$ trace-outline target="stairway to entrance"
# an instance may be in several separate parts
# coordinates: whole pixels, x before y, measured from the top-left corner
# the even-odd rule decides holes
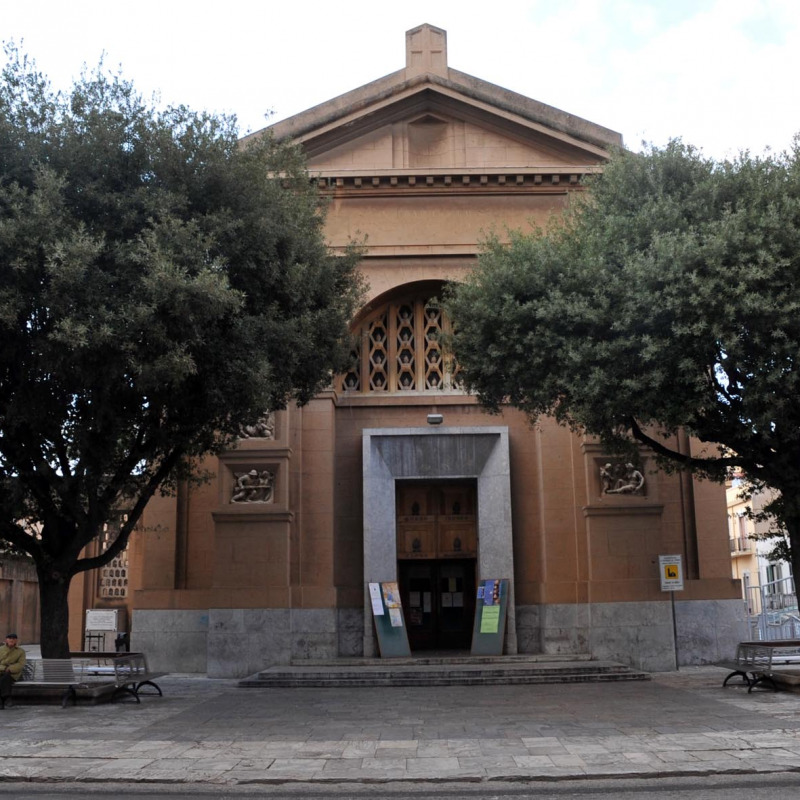
[[[540,684],[650,680],[650,675],[616,662],[592,660],[587,656],[572,656],[560,658],[552,655],[484,656],[455,655],[445,656],[429,656],[391,659],[356,658],[309,662],[305,661],[287,666],[273,666],[240,681],[239,687],[281,687],[292,688],[309,687],[440,686]]]

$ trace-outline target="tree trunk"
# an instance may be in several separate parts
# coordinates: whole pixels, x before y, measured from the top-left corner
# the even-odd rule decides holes
[[[68,594],[70,579],[67,573],[53,573],[45,574],[39,569],[40,624],[41,628],[40,634],[41,652],[43,658],[68,658],[70,654],[68,634],[69,628],[69,617]]]

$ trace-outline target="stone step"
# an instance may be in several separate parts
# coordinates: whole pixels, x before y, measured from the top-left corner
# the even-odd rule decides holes
[[[448,651],[442,652],[430,651],[429,654],[389,658],[340,657],[333,659],[297,659],[291,662],[292,667],[341,667],[354,666],[360,668],[374,666],[381,667],[403,665],[419,666],[423,665],[484,664],[557,664],[593,661],[590,654],[531,654],[495,656],[491,655],[472,655],[467,651]]]
[[[309,687],[364,686],[445,686],[468,685],[508,685],[649,680],[649,675],[615,662],[599,661],[534,661],[528,658],[513,658],[466,663],[460,659],[454,663],[438,658],[435,663],[420,663],[420,660],[406,659],[400,664],[394,658],[391,662],[358,664],[351,658],[345,666],[337,662],[310,665],[275,666],[240,681],[240,687]]]

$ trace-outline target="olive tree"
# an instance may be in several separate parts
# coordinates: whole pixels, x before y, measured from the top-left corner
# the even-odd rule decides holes
[[[467,386],[491,409],[510,402],[534,418],[547,414],[572,427],[600,437],[611,449],[647,445],[665,463],[723,481],[733,467],[743,470],[755,488],[770,487],[777,492],[766,510],[789,540],[794,576],[800,576],[800,139],[789,152],[758,157],[745,153],[730,161],[713,161],[679,140],[641,153],[619,152],[547,229],[512,233],[508,244],[491,237],[473,275],[451,291],[447,304],[456,328],[455,346]],[[681,429],[709,445],[692,456],[669,446],[669,438]]]
[[[307,174],[299,150],[265,136],[241,146],[234,119],[145,101],[128,81],[99,67],[82,75],[67,92],[57,92],[30,60],[8,45],[0,87],[0,538],[35,561],[40,586],[42,655],[49,658],[69,655],[67,589],[75,574],[104,565],[122,551],[152,494],[190,469],[194,459],[228,445],[239,426],[291,400],[303,403],[315,394],[346,355],[347,325],[360,293],[356,250],[334,257],[323,239],[324,207]],[[128,514],[116,537],[98,556],[86,557],[87,548],[122,506]]]

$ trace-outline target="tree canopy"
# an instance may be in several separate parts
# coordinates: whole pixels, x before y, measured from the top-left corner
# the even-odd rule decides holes
[[[548,229],[512,233],[509,245],[490,237],[476,270],[466,282],[453,288],[447,303],[456,331],[454,344],[467,386],[491,409],[510,402],[534,418],[549,413],[565,424],[599,437],[612,449],[643,442],[662,458],[715,479],[724,479],[732,466],[742,468],[755,486],[771,486],[780,493],[769,509],[789,534],[795,576],[800,575],[800,139],[790,152],[756,157],[745,153],[733,160],[717,162],[678,140],[640,153],[619,152]],[[667,439],[681,429],[709,445],[694,457],[670,448]]]
[[[102,68],[83,74],[67,92],[57,92],[27,58],[10,45],[0,84],[0,538],[34,557],[40,581],[43,656],[63,656],[68,651],[66,593],[72,575],[105,563],[122,550],[152,493],[195,458],[228,445],[239,426],[293,399],[301,403],[311,398],[346,357],[347,326],[360,294],[356,250],[334,258],[323,239],[324,207],[307,174],[299,149],[264,136],[241,146],[234,119],[146,102],[125,79]],[[115,542],[97,558],[80,556],[122,503],[129,516]]]

